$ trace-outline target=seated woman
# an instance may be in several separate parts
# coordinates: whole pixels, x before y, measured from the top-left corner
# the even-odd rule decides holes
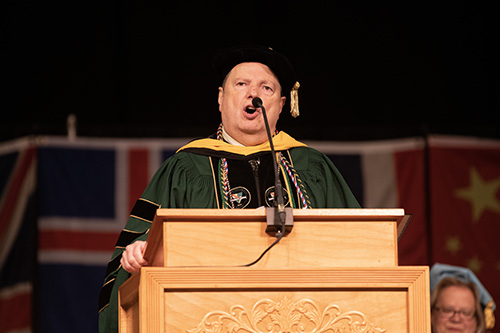
[[[483,333],[494,327],[494,320],[493,313],[495,305],[491,297],[472,271],[465,268],[440,264],[435,264],[431,270],[431,321],[433,333],[457,332],[470,333]]]

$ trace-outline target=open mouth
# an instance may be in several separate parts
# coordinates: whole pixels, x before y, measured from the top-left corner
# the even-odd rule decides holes
[[[258,110],[255,107],[251,106],[247,106],[245,109],[246,112],[250,114],[252,114],[256,112]]]

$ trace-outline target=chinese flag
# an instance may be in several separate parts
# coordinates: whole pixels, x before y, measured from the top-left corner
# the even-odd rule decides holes
[[[432,256],[433,262],[438,262],[470,268],[474,272],[498,305],[500,300],[500,141],[444,137],[437,137],[429,140],[429,169],[430,207]],[[494,332],[500,332],[500,328],[497,322]],[[498,310],[496,315],[498,319]]]

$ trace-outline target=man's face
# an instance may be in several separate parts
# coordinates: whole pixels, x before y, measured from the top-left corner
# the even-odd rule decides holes
[[[474,313],[475,309],[475,302],[474,295],[469,288],[462,286],[450,286],[445,288],[441,291],[435,307],[440,310],[433,310],[431,321],[432,319],[432,324],[433,332],[438,333],[456,332],[465,333],[475,333],[477,329],[477,321],[475,317],[469,318],[465,318],[460,312]]]
[[[278,80],[269,67],[264,64],[253,62],[239,64],[233,68],[226,78],[224,86],[219,88],[219,95],[218,100],[223,124],[225,129],[229,135],[239,142],[245,145],[256,145],[267,141],[266,131],[262,113],[260,109],[253,112],[252,99],[257,96],[262,99],[266,112],[271,132],[273,135],[283,106],[287,98],[281,96],[281,87]]]

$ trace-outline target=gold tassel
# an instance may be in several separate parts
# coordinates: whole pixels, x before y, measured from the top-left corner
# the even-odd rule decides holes
[[[493,329],[495,325],[495,318],[493,312],[493,300],[491,300],[486,306],[484,310],[485,320],[486,328],[489,329]]]
[[[290,98],[291,96],[290,104],[291,108],[290,112],[291,114],[294,118],[298,117],[300,113],[299,114],[298,94],[298,90],[300,86],[299,82],[297,81],[294,85],[290,92]]]

